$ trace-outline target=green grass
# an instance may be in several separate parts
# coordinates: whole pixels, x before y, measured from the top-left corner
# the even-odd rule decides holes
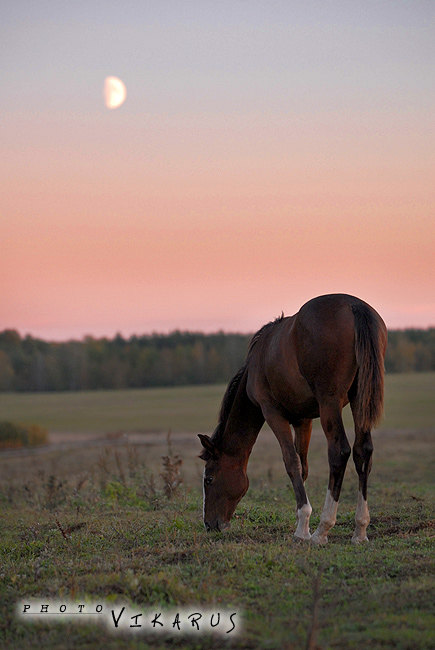
[[[318,604],[314,647],[326,649],[398,648],[408,650],[434,648],[433,517],[433,391],[435,375],[389,376],[387,383],[387,419],[374,436],[375,452],[368,496],[372,521],[368,531],[370,544],[355,548],[351,543],[358,478],[350,461],[344,482],[337,523],[325,548],[293,543],[295,501],[274,436],[266,429],[260,436],[249,463],[250,489],[238,508],[230,530],[223,534],[207,534],[202,527],[201,463],[195,430],[211,431],[224,387],[100,393],[40,395],[1,395],[1,408],[21,408],[19,420],[37,421],[57,431],[166,430],[193,432],[189,435],[172,434],[173,453],[182,456],[184,484],[170,501],[165,497],[161,477],[163,456],[167,451],[164,434],[150,445],[132,438],[130,443],[46,451],[35,454],[0,455],[0,647],[28,650],[36,645],[44,648],[181,649],[233,647],[251,649],[304,649],[313,620],[313,600]],[[17,600],[39,595],[55,599],[103,599],[135,604],[141,608],[181,607],[202,604],[218,608],[229,607],[244,611],[244,633],[235,640],[197,639],[117,635],[97,626],[64,624],[40,625],[23,624],[12,613]],[[318,522],[327,482],[326,446],[322,432],[314,431],[309,455],[310,471],[306,487],[313,507],[312,530]],[[78,409],[64,412],[69,399]],[[55,519],[63,529],[71,531],[65,540]],[[15,417],[11,411],[0,416]]]
[[[101,433],[121,431],[163,431],[186,432],[211,431],[215,426],[218,409],[225,389],[224,385],[194,386],[173,388],[55,393],[0,393],[0,420],[19,421],[25,423],[38,423],[51,431],[64,432],[94,432]],[[435,417],[435,373],[387,375],[386,379],[385,417],[379,429],[417,429],[432,427]],[[344,410],[347,425],[352,424],[348,407]]]
[[[17,419],[19,415],[23,422],[34,421],[44,425],[51,431],[65,432],[84,432],[149,431],[196,431],[209,430],[214,424],[225,386],[213,386],[181,387],[173,388],[94,391],[61,393],[32,393],[20,394],[14,393],[0,394],[0,419]]]

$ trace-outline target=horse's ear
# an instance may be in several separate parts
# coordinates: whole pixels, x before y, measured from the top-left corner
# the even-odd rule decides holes
[[[214,444],[209,436],[204,434],[198,434],[198,436],[204,449],[204,450],[200,456],[203,460],[207,460],[211,458],[217,458],[218,455],[217,450]]]

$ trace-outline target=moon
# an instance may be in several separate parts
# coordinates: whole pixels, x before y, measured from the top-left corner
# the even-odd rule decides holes
[[[105,78],[104,85],[104,99],[106,107],[110,109],[114,109],[119,107],[124,103],[126,96],[126,88],[123,82],[119,78],[112,76],[110,76]]]

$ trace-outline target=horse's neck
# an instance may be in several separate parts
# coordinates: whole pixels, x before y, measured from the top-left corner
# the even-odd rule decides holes
[[[224,452],[242,457],[246,456],[246,461],[248,459],[259,432],[264,422],[264,418],[261,409],[253,404],[246,394],[246,373],[240,383],[226,423],[222,439],[222,448]]]

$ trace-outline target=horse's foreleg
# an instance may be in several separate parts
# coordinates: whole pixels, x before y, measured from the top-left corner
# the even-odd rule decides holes
[[[322,545],[327,543],[329,530],[335,525],[339,498],[343,479],[347,463],[351,450],[344,428],[341,415],[341,407],[338,405],[328,405],[320,407],[320,413],[321,423],[327,439],[328,447],[328,456],[330,471],[328,487],[323,510],[321,516],[319,525],[311,538],[313,542]]]
[[[304,419],[299,425],[294,425],[295,433],[295,444],[296,450],[300,458],[302,471],[302,478],[305,483],[308,475],[308,465],[307,456],[312,430],[312,420],[308,419]]]
[[[357,544],[368,540],[366,533],[367,527],[370,521],[370,517],[367,502],[367,489],[368,477],[371,469],[373,446],[370,432],[362,432],[357,429],[353,451],[353,457],[355,465],[359,478],[359,490],[355,518],[355,529],[352,541]]]
[[[297,509],[297,527],[295,533],[295,537],[299,539],[306,540],[310,540],[309,522],[312,510],[311,506],[307,497],[302,476],[302,470],[301,461],[294,444],[289,423],[279,414],[274,411],[264,411],[265,418],[278,440],[281,447],[284,463],[288,474],[291,480],[296,497]]]

